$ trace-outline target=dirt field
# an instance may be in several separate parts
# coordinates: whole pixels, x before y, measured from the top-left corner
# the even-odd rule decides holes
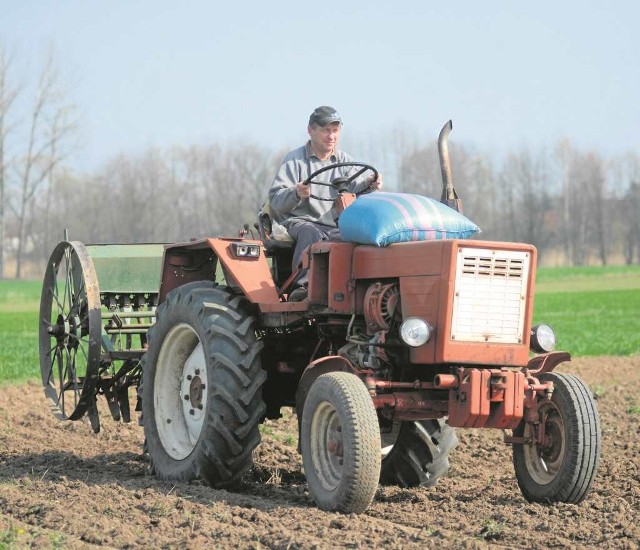
[[[603,452],[598,475],[591,494],[581,505],[529,505],[521,496],[514,477],[510,449],[502,443],[502,432],[457,430],[460,442],[451,455],[452,471],[433,489],[404,490],[396,488],[380,488],[370,509],[360,516],[348,516],[316,510],[306,487],[301,460],[290,435],[297,432],[291,416],[263,427],[263,442],[256,452],[256,465],[240,493],[217,491],[197,483],[172,485],[148,476],[146,460],[141,456],[142,429],[135,424],[117,424],[102,410],[103,431],[95,436],[86,422],[58,422],[49,412],[38,384],[0,387],[0,548],[48,547],[53,548],[217,548],[473,548],[484,547],[533,548],[640,548],[640,413],[629,410],[640,406],[640,355],[632,358],[595,358],[575,360],[564,369],[582,376],[596,394],[603,430]]]

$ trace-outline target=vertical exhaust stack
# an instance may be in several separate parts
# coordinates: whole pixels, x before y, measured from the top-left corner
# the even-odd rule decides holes
[[[452,175],[448,149],[448,136],[452,129],[452,122],[450,119],[443,127],[440,132],[438,139],[438,149],[442,178],[443,189],[440,202],[462,213],[462,201],[458,196],[453,185]]]

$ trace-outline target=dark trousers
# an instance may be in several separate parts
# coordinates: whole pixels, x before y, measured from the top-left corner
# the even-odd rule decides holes
[[[292,270],[296,270],[301,260],[303,251],[309,246],[314,243],[323,240],[339,240],[340,236],[338,228],[305,221],[300,221],[287,228],[288,232],[296,242],[292,263]],[[306,285],[307,281],[306,269],[297,280],[298,284]]]

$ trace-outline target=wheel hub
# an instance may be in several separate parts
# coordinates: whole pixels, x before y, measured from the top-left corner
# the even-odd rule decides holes
[[[183,394],[183,409],[186,421],[191,432],[199,434],[202,425],[205,405],[206,403],[205,383],[203,382],[205,367],[203,364],[204,358],[202,352],[202,347],[200,344],[187,359],[184,365],[183,369],[181,385],[181,394]]]
[[[202,409],[203,391],[205,387],[199,375],[195,375],[192,379],[190,384],[189,391],[189,400],[191,404],[194,408]]]
[[[563,461],[566,444],[564,432],[564,423],[562,417],[554,404],[550,402],[542,406],[540,413],[541,424],[544,428],[544,433],[540,433],[535,437],[535,428],[529,424],[525,430],[525,436],[539,442],[524,446],[524,456],[529,473],[534,481],[540,485],[546,485],[552,482],[558,474]]]
[[[207,369],[203,363],[204,359],[202,352],[202,345],[198,345],[185,362],[182,374],[181,392],[184,396],[183,407],[185,418],[190,432],[195,435],[200,433],[204,419],[204,410],[206,403],[206,386],[203,381]]]
[[[62,314],[57,316],[56,323],[47,328],[47,333],[56,338],[58,345],[62,345],[66,346],[70,344],[70,339],[72,345],[80,340],[81,334],[81,320],[79,316],[75,315],[70,315],[66,320]]]
[[[562,450],[562,427],[558,425],[558,421],[549,421],[545,423],[545,435],[543,445],[540,454],[543,459],[547,462],[555,462],[559,457]]]
[[[342,430],[337,412],[330,402],[322,402],[316,411],[313,418],[311,432],[311,447],[314,461],[318,466],[318,473],[320,481],[327,490],[333,490],[339,485],[342,474],[344,454]]]
[[[57,317],[55,325],[53,324],[47,328],[47,333],[54,337],[58,340],[59,344],[69,332],[70,327],[68,321],[67,322],[61,314]]]
[[[343,457],[343,445],[341,440],[334,435],[334,436],[329,439],[327,446],[328,451],[335,456],[339,457]]]

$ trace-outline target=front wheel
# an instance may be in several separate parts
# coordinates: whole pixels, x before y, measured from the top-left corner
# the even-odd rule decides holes
[[[258,425],[265,412],[261,388],[266,376],[260,365],[261,342],[256,339],[254,318],[250,315],[246,298],[236,295],[228,289],[208,282],[189,283],[173,290],[157,310],[157,322],[149,331],[149,350],[143,357],[143,421],[147,448],[153,472],[162,479],[188,481],[198,478],[217,488],[233,488],[239,484],[242,476],[252,465],[252,452],[260,440]]]
[[[513,445],[513,460],[517,481],[523,495],[529,502],[550,503],[554,502],[579,503],[586,497],[592,485],[598,467],[601,447],[601,435],[599,418],[593,397],[587,386],[576,376],[567,374],[545,373],[540,376],[540,381],[553,381],[554,389],[551,400],[541,400],[538,405],[540,421],[545,429],[542,443]],[[533,440],[537,426],[523,421],[514,432],[514,436]]]
[[[353,374],[344,372],[331,372],[318,377],[309,390],[303,409],[301,431],[301,447],[305,473],[310,491],[320,509],[330,511],[340,511],[344,513],[362,513],[374,499],[380,474],[380,434],[377,416],[372,400],[363,382]]]

